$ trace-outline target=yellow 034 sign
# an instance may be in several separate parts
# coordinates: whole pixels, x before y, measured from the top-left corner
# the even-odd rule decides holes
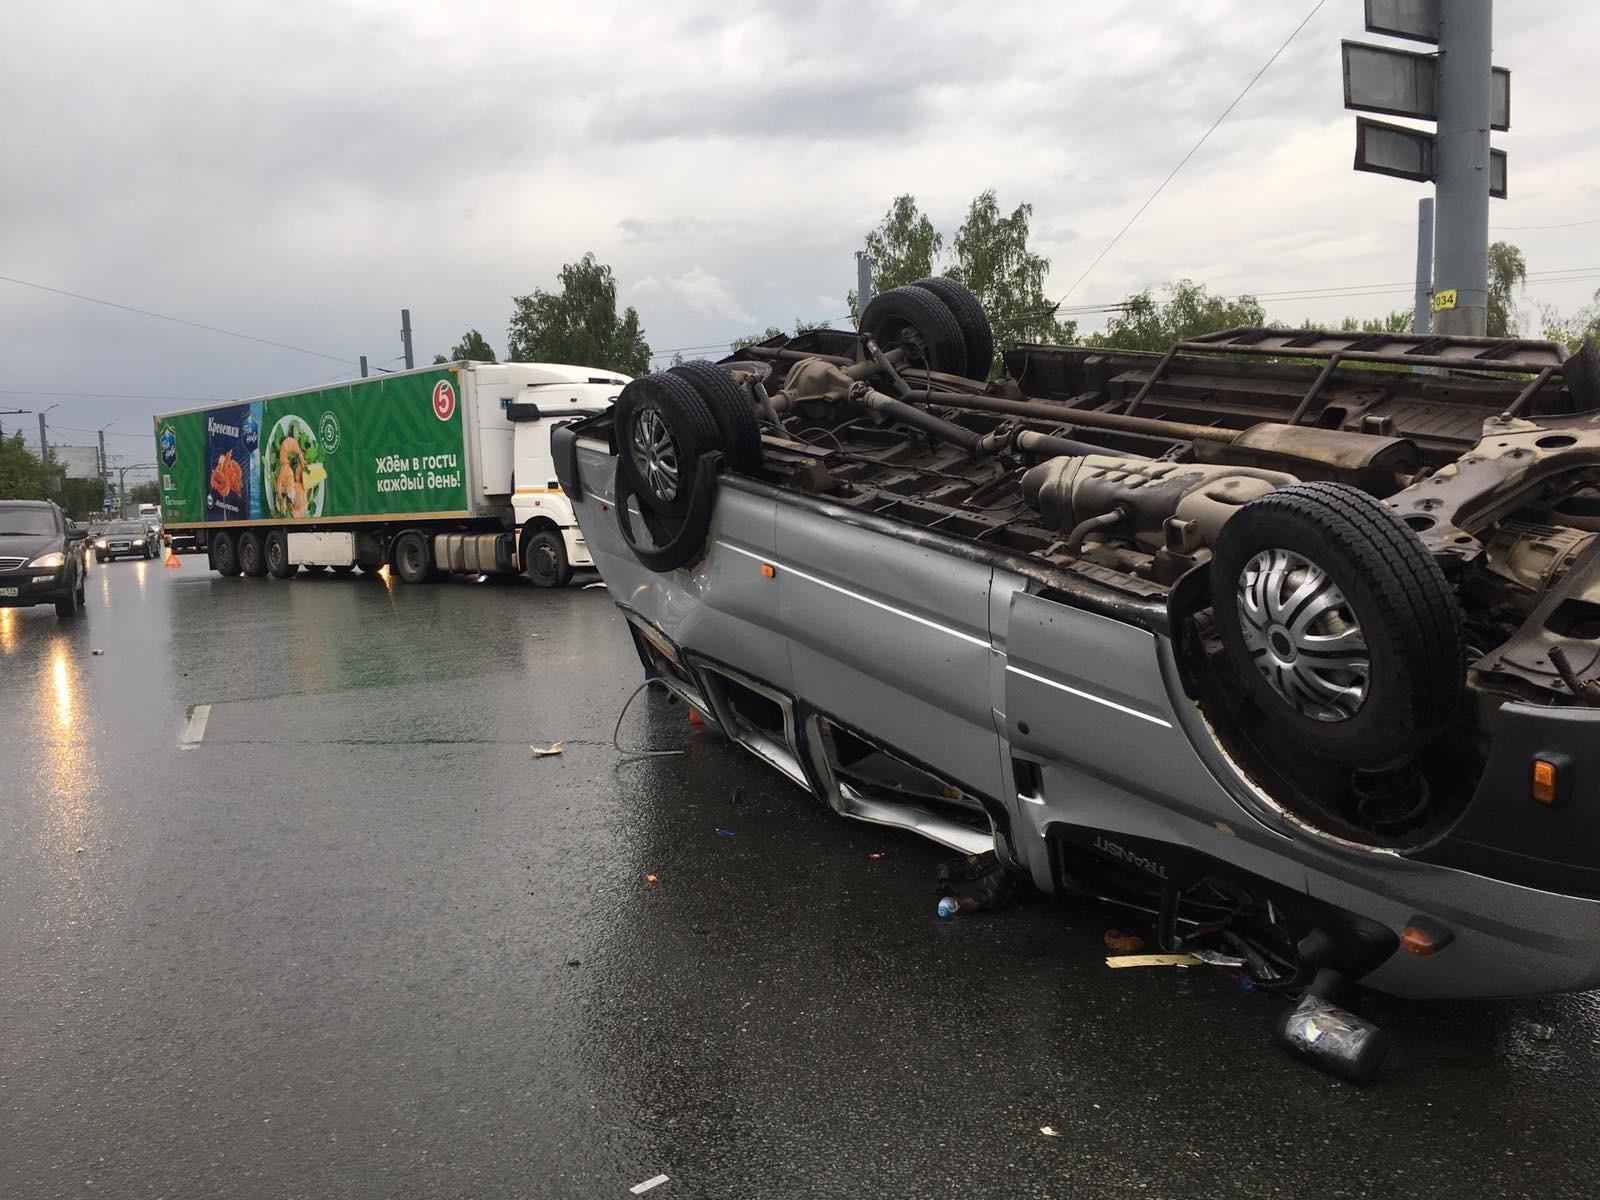
[[[1432,307],[1434,311],[1442,311],[1455,309],[1457,305],[1458,294],[1456,289],[1444,289],[1436,292],[1433,299]]]

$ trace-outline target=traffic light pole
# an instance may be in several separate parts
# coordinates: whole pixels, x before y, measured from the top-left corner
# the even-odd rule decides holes
[[[1492,81],[1492,0],[1450,0],[1440,8],[1436,152],[1436,213],[1434,293],[1455,291],[1455,305],[1434,313],[1434,333],[1484,336],[1486,332]]]

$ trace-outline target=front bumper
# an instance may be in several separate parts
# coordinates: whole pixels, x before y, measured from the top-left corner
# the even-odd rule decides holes
[[[24,571],[0,573],[0,607],[23,607],[53,602],[65,596],[64,570],[37,569]]]

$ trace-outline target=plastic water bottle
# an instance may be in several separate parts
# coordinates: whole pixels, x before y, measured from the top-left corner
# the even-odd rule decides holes
[[[960,907],[958,899],[952,895],[947,895],[940,899],[937,906],[937,913],[940,918],[949,918],[957,914]]]

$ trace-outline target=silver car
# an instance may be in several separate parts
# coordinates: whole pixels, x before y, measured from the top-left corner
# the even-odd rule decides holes
[[[865,310],[860,332],[818,331],[753,347],[720,365],[694,363],[630,383],[611,412],[557,433],[557,465],[595,560],[629,621],[645,668],[746,748],[848,817],[912,830],[1056,892],[1145,912],[1161,949],[1234,963],[1255,984],[1296,996],[1277,1032],[1289,1050],[1353,1079],[1371,1079],[1386,1049],[1383,1033],[1342,1006],[1352,984],[1417,998],[1536,994],[1600,985],[1600,358],[1539,342],[1249,329],[1208,335],[1159,356],[1023,345],[1005,355],[1006,377],[989,383],[993,338],[971,294],[942,278],[883,294]]]

